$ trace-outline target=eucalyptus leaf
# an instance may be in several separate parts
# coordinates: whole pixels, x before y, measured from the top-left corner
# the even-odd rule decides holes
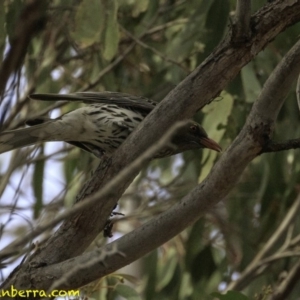
[[[177,255],[174,248],[171,248],[166,254],[166,256],[164,260],[165,261],[160,264],[159,263],[158,274],[158,281],[157,290],[160,290],[166,286],[171,280],[174,275],[174,272],[177,265]]]
[[[233,97],[229,94],[227,92],[223,91],[219,97],[220,101],[215,101],[213,102],[202,110],[205,114],[202,125],[207,132],[209,137],[219,143],[224,135],[226,128],[227,123],[233,107],[234,101]],[[217,156],[221,154],[214,151],[204,150],[202,157],[202,164],[206,162],[202,169],[199,181],[202,181],[207,175],[211,169]]]
[[[146,11],[148,7],[149,3],[149,0],[138,0],[140,1],[136,1],[133,9],[132,14],[133,17],[137,17],[140,14]]]
[[[43,207],[43,187],[44,181],[45,161],[43,160],[38,160],[35,164],[34,169],[33,182],[33,189],[35,197],[34,212],[34,218],[36,219],[38,218]],[[43,146],[42,149],[43,151]]]
[[[118,8],[117,1],[115,0],[110,0],[109,2],[105,2],[108,4],[106,8],[106,18],[107,16],[104,35],[104,49],[103,56],[106,60],[110,61],[116,54],[118,49],[119,39],[120,38],[118,22],[117,17]]]
[[[220,300],[248,300],[249,298],[243,294],[237,291],[229,291],[225,294],[217,293],[215,293],[210,294]]]
[[[74,18],[74,22],[71,28],[71,35],[78,44],[82,47],[87,47],[97,42],[100,42],[101,34],[104,28],[105,21],[106,17],[106,13],[105,8],[102,1],[94,0],[82,0],[76,9],[75,17]]]
[[[243,85],[245,96],[246,102],[251,103],[253,103],[257,98],[261,90],[261,86],[260,83],[257,78],[256,75],[254,68],[254,63],[250,62],[241,70],[241,74]]]
[[[123,297],[127,300],[140,300],[142,299],[136,291],[131,287],[126,285],[120,284],[118,284],[115,290],[119,295]]]

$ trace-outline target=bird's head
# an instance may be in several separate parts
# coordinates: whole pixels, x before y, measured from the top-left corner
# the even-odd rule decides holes
[[[179,129],[172,139],[172,143],[178,147],[179,152],[189,150],[203,148],[207,148],[219,152],[223,151],[220,145],[213,140],[209,138],[206,132],[201,125],[193,121],[189,121],[183,126]]]

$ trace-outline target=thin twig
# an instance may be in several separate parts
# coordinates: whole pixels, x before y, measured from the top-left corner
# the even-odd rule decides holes
[[[167,23],[156,26],[148,30],[145,34],[146,35],[144,36],[153,34],[155,33],[166,29],[170,27],[175,26],[182,24],[185,24],[189,22],[189,19],[187,18],[183,18],[181,19],[180,19],[168,22]]]

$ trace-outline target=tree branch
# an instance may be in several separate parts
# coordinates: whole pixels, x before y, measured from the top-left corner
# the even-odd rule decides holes
[[[300,139],[293,139],[282,142],[279,142],[269,141],[262,149],[261,153],[265,153],[274,152],[284,151],[292,149],[296,149],[300,148]]]

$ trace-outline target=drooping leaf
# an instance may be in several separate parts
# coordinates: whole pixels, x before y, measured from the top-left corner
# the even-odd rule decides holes
[[[44,177],[45,161],[43,160],[38,160],[35,164],[34,168],[33,183],[33,189],[35,198],[34,211],[34,218],[37,219],[43,207],[43,193]]]
[[[119,39],[119,28],[117,18],[118,7],[117,2],[116,0],[108,0],[110,1],[106,1],[106,22],[104,36],[104,49],[103,56],[106,60],[110,61],[116,54],[118,49]]]
[[[249,298],[243,294],[237,291],[229,291],[225,294],[217,293],[217,292],[210,294],[220,300],[248,300]]]
[[[226,92],[222,92],[220,96],[221,101],[215,101],[213,102],[202,110],[205,114],[202,124],[208,134],[208,136],[217,142],[220,142],[225,132],[227,123],[228,122],[228,118],[232,110],[234,101],[232,96]],[[206,162],[202,169],[201,175],[199,180],[202,181],[207,175],[211,169],[214,163],[215,159],[219,154],[217,152],[213,151],[204,150],[202,157],[202,164]]]
[[[243,85],[245,97],[246,102],[251,103],[253,103],[257,98],[261,90],[261,86],[256,76],[253,63],[251,62],[250,62],[241,70],[241,74]]]
[[[157,290],[160,290],[164,288],[171,280],[174,275],[175,269],[177,265],[178,261],[176,252],[174,248],[171,248],[166,254],[166,256],[161,264],[159,264],[158,269],[157,275],[158,281]]]
[[[137,293],[135,289],[127,285],[122,284],[118,284],[115,290],[120,296],[124,297],[124,299],[129,300],[140,300],[142,299],[138,293]]]
[[[191,268],[195,257],[203,248],[204,247],[203,243],[199,242],[198,238],[203,235],[204,231],[204,221],[202,220],[198,220],[192,227],[190,233],[189,231],[189,236],[186,243],[186,251],[185,262],[188,268]]]
[[[0,1],[0,63],[2,60],[5,44],[6,35],[5,24],[5,12],[4,1]]]
[[[100,42],[101,34],[104,28],[106,14],[104,5],[103,5],[102,1],[94,0],[82,0],[76,9],[76,11],[73,24],[71,28],[71,35],[78,44],[82,47],[88,47],[96,42]]]
[[[138,0],[140,1],[136,1],[133,9],[132,14],[133,17],[137,17],[140,13],[145,12],[147,9],[149,4],[149,0]]]
[[[217,267],[212,254],[212,246],[208,245],[196,255],[191,266],[191,272],[192,280],[195,282],[200,280],[204,278],[207,279],[215,272],[216,268]]]

